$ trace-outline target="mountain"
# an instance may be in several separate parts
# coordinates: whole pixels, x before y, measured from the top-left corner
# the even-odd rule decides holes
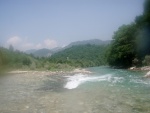
[[[46,49],[46,48],[35,50],[37,49],[26,50],[25,53],[34,55],[36,57],[48,57],[57,52],[61,51],[62,48],[61,47],[57,47],[52,49]]]
[[[41,49],[40,49],[33,52],[32,54],[37,57],[48,57],[52,55],[54,53],[50,50],[45,48]]]
[[[91,39],[93,40],[88,40],[73,42],[71,43],[67,46],[63,48],[59,47],[58,47],[51,49],[47,49],[45,48],[37,50],[33,49],[25,51],[25,53],[30,54],[32,54],[36,57],[48,57],[54,54],[55,53],[65,50],[67,48],[69,48],[73,46],[80,45],[88,45],[86,44],[93,45],[106,45],[110,43],[111,41],[110,40],[104,41],[97,39]]]
[[[64,48],[60,47],[57,47],[50,50],[54,53],[55,53],[60,51]]]
[[[84,45],[88,44],[93,45],[106,45],[110,43],[111,41],[110,40],[104,41],[103,41],[99,39],[93,39],[89,40],[86,40],[74,42],[70,43],[66,48],[73,47],[71,46],[78,45]]]
[[[30,54],[35,52],[37,50],[35,49],[29,49],[31,50],[26,50],[25,53]]]
[[[105,65],[106,63],[106,58],[105,53],[107,49],[108,46],[106,45],[95,45],[88,44],[84,45],[75,45],[69,48],[67,48],[54,54],[50,57],[50,61],[54,63],[63,64],[63,63],[66,64],[77,67],[85,67],[96,66]]]

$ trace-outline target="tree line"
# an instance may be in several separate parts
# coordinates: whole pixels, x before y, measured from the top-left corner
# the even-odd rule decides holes
[[[144,7],[144,11],[142,15],[136,17],[134,22],[128,25],[123,25],[114,33],[112,42],[107,54],[107,61],[110,66],[120,68],[127,68],[131,66],[140,66],[144,65],[144,61],[145,63],[147,62],[148,64],[148,61],[150,53],[150,0],[145,0]]]

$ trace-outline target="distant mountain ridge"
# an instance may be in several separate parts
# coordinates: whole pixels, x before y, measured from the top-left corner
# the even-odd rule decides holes
[[[112,41],[109,40],[103,41],[99,39],[93,39],[89,40],[86,40],[73,42],[71,43],[67,46],[63,48],[59,47],[58,47],[51,49],[45,49],[47,48],[39,49],[40,50],[33,49],[25,51],[25,53],[30,54],[32,54],[36,57],[49,57],[55,53],[60,52],[58,51],[63,51],[64,49],[69,48],[73,46],[84,45],[90,44],[91,45],[106,45],[110,43]]]
[[[52,55],[54,53],[50,50],[45,48],[41,49],[40,49],[34,52],[33,53],[34,56],[39,57],[48,57]]]
[[[36,57],[49,57],[53,54],[61,50],[63,48],[60,47],[56,47],[58,48],[50,49],[45,48],[36,50],[37,49],[26,50],[25,53],[30,54],[31,54]]]
[[[112,41],[110,40],[103,41],[99,39],[92,39],[90,40],[86,40],[73,42],[68,45],[67,48],[75,45],[88,45],[86,44],[95,45],[106,45],[110,43]]]
[[[31,50],[26,50],[25,53],[30,54],[36,52],[34,51],[38,51],[35,49],[29,49]]]

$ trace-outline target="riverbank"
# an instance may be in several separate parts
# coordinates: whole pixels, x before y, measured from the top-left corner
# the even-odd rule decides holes
[[[146,71],[150,71],[150,66],[144,66],[142,67],[130,67],[129,70],[133,70]]]
[[[145,66],[141,67],[137,67],[139,68],[135,67],[130,67],[129,70],[140,71],[146,71],[147,72],[144,76],[144,77],[149,78],[150,78],[150,66]]]
[[[86,69],[76,68],[78,69],[75,69],[71,71],[47,71],[49,70],[45,71],[31,71],[33,70],[29,71],[17,70],[8,72],[8,74],[20,74],[35,75],[42,75],[40,76],[49,75],[63,75],[61,76],[65,75],[72,74],[70,75],[81,73],[85,74],[89,74],[93,73],[91,72]]]

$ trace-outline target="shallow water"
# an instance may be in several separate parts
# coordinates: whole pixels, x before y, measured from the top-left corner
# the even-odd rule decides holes
[[[56,76],[42,76],[38,75],[34,76],[26,75],[14,75],[5,77],[0,80],[0,113],[150,113],[150,79],[143,78],[144,72],[136,72],[132,71],[124,70],[111,69],[107,67],[96,67],[87,69],[93,72],[91,75],[86,75],[81,73],[76,75]]]

